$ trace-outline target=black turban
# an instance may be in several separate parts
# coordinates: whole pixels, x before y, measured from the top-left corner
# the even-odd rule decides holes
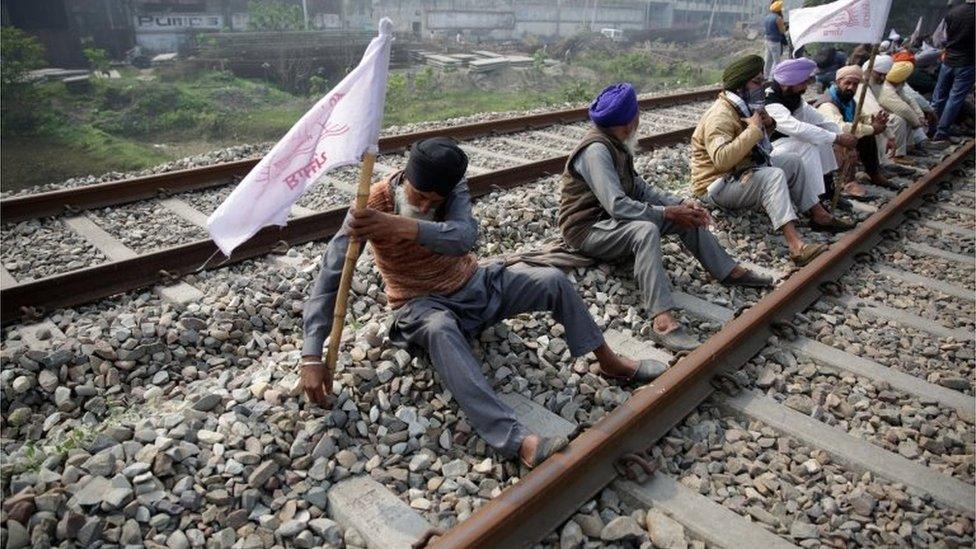
[[[758,74],[763,72],[764,66],[764,62],[763,58],[757,55],[747,55],[736,59],[724,70],[722,78],[725,90],[736,91],[742,89],[746,84],[750,80]]]
[[[437,137],[421,141],[413,145],[405,171],[405,176],[413,187],[423,192],[428,192],[432,191],[443,197],[447,197],[461,180],[466,172],[468,160],[466,155],[453,139],[445,137]]]

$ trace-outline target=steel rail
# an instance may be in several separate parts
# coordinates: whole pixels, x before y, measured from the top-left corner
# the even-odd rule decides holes
[[[14,222],[78,211],[116,205],[189,191],[221,186],[243,177],[258,163],[259,157],[237,161],[105,183],[15,197],[0,200],[0,218],[5,222]],[[435,136],[450,136],[460,140],[525,131],[553,125],[577,122],[587,119],[587,108],[576,108],[434,129],[383,137],[378,141],[381,154],[404,150],[416,141]],[[719,88],[640,99],[641,110],[656,108],[709,99],[715,96]]]
[[[205,268],[212,269],[236,263],[251,258],[268,254],[281,247],[282,241],[289,247],[316,240],[330,238],[341,226],[348,208],[341,207],[289,220],[285,227],[266,227],[234,251],[231,257],[224,260],[211,240],[207,239],[140,255],[134,258],[104,263],[82,269],[14,285],[0,290],[0,324],[5,326],[20,320],[23,315],[35,316],[58,308],[76,306],[124,292],[147,287]],[[561,173],[567,160],[566,154],[542,160],[473,176],[467,180],[473,197],[480,197],[493,191],[515,187],[549,175]],[[641,138],[640,146],[649,150],[683,142],[691,136],[694,127]]]
[[[972,155],[975,142],[971,140],[860,224],[807,266],[794,274],[752,307],[741,314],[651,384],[634,392],[629,399],[571,442],[567,449],[553,456],[433,543],[435,548],[499,548],[526,547],[542,539],[573,514],[581,503],[593,497],[616,476],[615,463],[626,454],[646,450],[696,408],[714,391],[710,381],[717,373],[734,371],[763,348],[775,322],[786,320],[807,307],[821,295],[819,285],[838,276],[853,264],[855,254],[872,247],[882,239],[881,230],[901,224],[908,208],[922,197],[934,183],[960,161]]]

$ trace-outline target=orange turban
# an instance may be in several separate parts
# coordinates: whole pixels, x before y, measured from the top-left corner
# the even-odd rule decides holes
[[[903,50],[896,53],[892,56],[894,62],[906,61],[913,63],[915,62],[915,57],[913,53],[909,51]]]

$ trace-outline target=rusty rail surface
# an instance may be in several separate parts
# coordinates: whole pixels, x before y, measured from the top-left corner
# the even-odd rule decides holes
[[[807,307],[820,295],[819,285],[842,274],[854,261],[855,254],[873,246],[882,239],[881,230],[902,223],[905,211],[960,161],[972,157],[975,142],[971,140],[887,203],[807,266],[791,276],[752,307],[736,318],[652,383],[634,392],[629,399],[571,442],[567,449],[553,456],[433,543],[435,548],[505,548],[530,546],[547,535],[573,514],[580,504],[593,497],[617,475],[614,465],[625,454],[646,450],[690,413],[713,392],[711,381],[716,374],[736,370],[763,347],[775,322],[786,320]]]
[[[243,160],[99,184],[9,198],[0,201],[0,218],[5,222],[13,222],[83,210],[116,205],[189,191],[221,186],[243,178],[261,159],[252,158]],[[380,154],[405,150],[410,144],[425,138],[447,135],[460,140],[525,131],[558,124],[566,124],[587,119],[587,108],[577,108],[434,129],[383,137],[379,141]],[[660,108],[688,102],[707,100],[715,96],[719,88],[710,88],[704,90],[647,98],[639,100],[641,109]]]
[[[129,259],[104,263],[82,269],[22,283],[0,290],[0,324],[5,325],[19,321],[22,316],[35,316],[57,308],[76,306],[120,293],[163,283],[175,276],[188,274],[201,268],[213,269],[267,254],[281,247],[283,241],[288,247],[331,237],[341,226],[348,208],[343,207],[292,219],[283,227],[266,227],[234,251],[233,255],[225,260],[211,240],[202,240],[145,254]],[[473,176],[467,180],[473,197],[480,197],[494,190],[512,188],[562,171],[567,160],[566,154],[542,160]],[[694,129],[690,127],[640,139],[641,148],[652,149],[682,143],[690,137]]]

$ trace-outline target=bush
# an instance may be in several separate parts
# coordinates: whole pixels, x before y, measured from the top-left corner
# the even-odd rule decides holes
[[[3,26],[0,30],[0,95],[1,115],[3,131],[23,132],[31,130],[36,121],[36,109],[28,107],[37,100],[36,85],[27,80],[28,73],[45,65],[43,46],[33,37],[16,28]]]
[[[89,63],[91,69],[96,72],[107,73],[109,69],[109,61],[107,53],[104,49],[94,47],[94,41],[90,36],[82,40],[83,53]]]
[[[277,0],[253,1],[248,2],[249,22],[249,29],[257,31],[287,31],[300,30],[304,28],[304,19],[302,10],[300,6],[286,3]]]

